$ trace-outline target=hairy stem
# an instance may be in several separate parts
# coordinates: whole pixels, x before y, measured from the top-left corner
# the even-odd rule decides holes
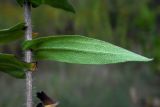
[[[30,0],[23,0],[25,1],[24,4],[24,15],[25,21],[27,28],[25,34],[25,40],[32,40],[32,31],[31,16],[31,7]],[[32,102],[33,104],[32,99],[32,73],[31,71],[27,71],[26,74],[26,107],[32,107]],[[31,50],[27,50],[26,52],[25,50],[25,61],[28,63],[32,62],[32,54]]]

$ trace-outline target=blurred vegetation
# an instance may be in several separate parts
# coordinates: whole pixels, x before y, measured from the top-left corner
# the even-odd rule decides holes
[[[38,66],[39,68],[35,74],[34,85],[35,85],[34,92],[43,90],[50,94],[54,99],[54,97],[60,101],[60,107],[136,107],[160,107],[160,60],[160,0],[71,0],[74,5],[77,14],[67,13],[62,10],[54,9],[45,5],[33,10],[33,24],[34,32],[38,32],[40,36],[46,36],[54,34],[79,34],[101,39],[134,51],[145,56],[153,57],[154,61],[150,63],[128,63],[112,65],[104,65],[100,66],[92,65],[78,65],[53,62],[55,63],[47,62],[39,62]],[[0,107],[13,107],[11,106],[19,107],[26,106],[23,103],[25,98],[24,94],[25,88],[24,80],[16,80],[9,76],[1,73],[0,89],[1,94],[0,99]],[[0,28],[6,28],[15,24],[20,21],[23,21],[23,9],[17,4],[15,0],[0,0]],[[20,41],[0,47],[0,52],[14,53],[23,58],[23,54],[20,48]],[[35,101],[36,103],[37,101],[34,95]],[[50,67],[50,71],[48,71]]]

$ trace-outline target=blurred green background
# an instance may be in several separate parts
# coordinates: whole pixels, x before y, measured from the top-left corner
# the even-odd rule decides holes
[[[35,93],[42,90],[48,94],[53,98],[57,99],[60,103],[59,107],[160,107],[160,0],[71,0],[71,2],[74,6],[77,14],[73,14],[44,5],[39,7],[40,8],[33,9],[32,17],[33,21],[33,31],[39,33],[39,36],[48,36],[54,34],[79,34],[103,40],[125,48],[148,57],[154,58],[154,61],[147,63],[140,63],[132,62],[120,64],[108,65],[86,65],[70,64],[54,62],[38,62],[38,70],[33,73],[33,86],[34,107],[39,103]],[[25,80],[21,80],[15,79],[3,73],[0,73],[0,107],[25,107]],[[16,2],[16,0],[0,0],[0,27],[1,29],[10,27],[20,21],[23,21],[23,10]],[[0,46],[0,52],[13,53],[23,59],[23,53],[21,50],[21,45],[20,41],[18,41],[4,46]]]

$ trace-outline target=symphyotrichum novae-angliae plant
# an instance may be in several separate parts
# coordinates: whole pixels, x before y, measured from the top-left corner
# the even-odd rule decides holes
[[[0,53],[0,71],[1,71],[10,75],[14,77],[22,79],[26,79],[26,107],[32,107],[33,103],[32,98],[32,74],[35,69],[35,63],[32,63],[42,60],[47,60],[64,62],[68,63],[81,64],[105,64],[118,63],[132,61],[151,61],[152,59],[147,58],[127,50],[101,40],[97,40],[97,39],[79,35],[54,35],[42,37],[39,37],[32,39],[33,33],[32,34],[32,29],[31,10],[45,4],[55,8],[62,9],[66,11],[71,12],[74,14],[76,13],[73,7],[69,1],[67,0],[16,0],[19,5],[21,6],[24,11],[24,22],[21,22],[9,28],[0,30],[0,45],[4,45],[11,42],[19,39],[23,39],[22,48],[25,54],[24,57],[25,57],[24,61],[23,61],[19,59],[14,55],[10,54]]]

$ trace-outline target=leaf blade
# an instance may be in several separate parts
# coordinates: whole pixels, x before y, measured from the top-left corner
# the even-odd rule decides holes
[[[8,74],[14,77],[22,79],[23,78],[25,78],[25,70],[30,68],[30,64],[28,64],[24,62],[17,59],[14,55],[10,54],[4,54],[0,53],[0,71]]]
[[[37,7],[38,7],[43,4],[45,4],[55,8],[64,9],[62,10],[68,11],[74,13],[75,13],[75,11],[73,7],[68,1],[69,0],[32,0],[31,3],[32,3],[32,7],[36,8]],[[24,0],[17,0],[18,3],[22,6],[23,6]]]
[[[100,40],[95,39],[77,35],[72,36],[68,36],[64,35],[64,36],[45,37],[37,39],[30,41],[26,41],[23,48],[26,49],[32,49],[35,55],[38,60],[53,60],[70,63],[87,64],[107,64],[124,62],[133,61],[148,61],[152,60],[134,53],[127,50],[111,44]]]
[[[6,44],[10,42],[14,41],[23,37],[24,33],[25,25],[25,23],[19,23],[14,26],[7,29],[4,29],[0,30],[0,44]]]

